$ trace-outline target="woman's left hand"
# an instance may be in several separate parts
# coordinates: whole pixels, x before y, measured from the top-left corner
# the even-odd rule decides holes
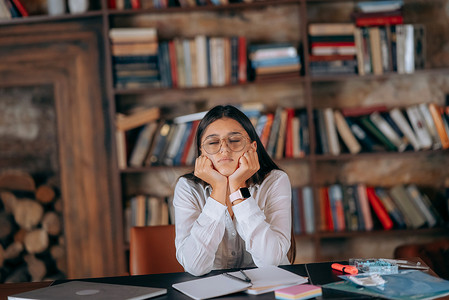
[[[239,164],[238,168],[234,172],[234,173],[229,176],[229,185],[231,193],[242,187],[246,186],[246,181],[256,173],[260,168],[258,157],[256,150],[252,147],[242,155],[239,159]]]

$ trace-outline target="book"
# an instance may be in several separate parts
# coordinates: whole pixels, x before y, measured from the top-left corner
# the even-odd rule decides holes
[[[438,134],[436,127],[436,125],[430,112],[429,105],[426,103],[422,103],[417,105],[425,122],[425,125],[431,137],[432,141],[432,148],[435,149],[441,149],[442,147],[441,141]]]
[[[336,129],[334,118],[334,116],[332,108],[325,108],[324,111],[324,119],[327,137],[328,139],[329,150],[330,154],[335,155],[339,155],[341,151]]]
[[[413,130],[403,114],[399,108],[394,108],[390,110],[389,114],[390,116],[394,121],[400,129],[404,135],[410,143],[415,151],[421,150],[421,146]]]
[[[407,146],[407,145],[394,130],[385,119],[382,115],[377,112],[373,112],[369,117],[370,119],[374,124],[383,134],[398,150],[400,152],[404,152]]]
[[[322,295],[322,291],[320,286],[313,285],[309,284],[299,284],[301,285],[297,285],[286,288],[280,289],[275,290],[275,298],[278,299],[282,300],[293,299],[308,299],[321,296]]]
[[[429,103],[429,111],[430,113],[441,144],[443,149],[448,149],[449,147],[449,137],[447,132],[446,131],[442,117],[440,110],[440,108],[434,103]]]
[[[422,195],[418,189],[415,184],[409,184],[406,188],[406,190],[412,202],[416,207],[419,212],[423,215],[426,220],[427,224],[429,227],[433,227],[437,224],[437,220],[430,209],[429,208],[424,201]]]
[[[322,286],[324,296],[327,289],[343,291],[343,292],[367,295],[378,298],[379,297],[389,299],[432,299],[441,297],[449,294],[449,281],[438,277],[433,276],[418,270],[409,270],[394,274],[381,275],[385,282],[381,287],[377,286],[366,286],[362,287],[348,280],[346,276],[342,277],[347,280],[329,283]]]
[[[404,218],[401,212],[394,203],[390,196],[385,190],[384,188],[378,187],[376,189],[375,187],[375,192],[379,199],[381,201],[389,215],[392,220],[397,228],[403,229],[406,228],[407,224],[405,223]]]
[[[149,150],[158,125],[156,122],[151,122],[143,127],[140,132],[135,145],[130,155],[129,164],[130,166],[137,167],[142,166],[147,155]]]
[[[360,121],[364,128],[368,131],[379,141],[385,146],[387,150],[396,151],[397,147],[387,138],[371,120],[369,116],[364,116],[360,118]]]
[[[331,207],[332,215],[334,226],[334,230],[337,231],[344,231],[345,229],[345,220],[343,202],[343,193],[342,188],[340,184],[334,184],[330,186],[329,186],[328,190],[329,194],[329,199]]]
[[[387,212],[383,204],[377,196],[373,187],[367,187],[367,196],[372,209],[376,215],[382,226],[384,230],[388,230],[393,228],[393,222]]]
[[[281,288],[307,282],[307,278],[298,275],[278,267],[274,266],[268,266],[245,270],[245,274],[250,278],[251,283],[244,281],[243,275],[239,272],[231,272],[228,276],[224,274],[216,275],[198,279],[172,284],[173,288],[185,294],[193,299],[207,299],[235,293],[241,291],[245,291],[246,293],[256,295],[269,292]],[[241,280],[234,278],[238,276]]]
[[[345,119],[339,110],[334,110],[334,117],[336,126],[339,134],[348,149],[349,149],[350,153],[355,154],[360,152],[361,150],[361,146],[360,144],[355,137]]]
[[[312,189],[310,186],[306,186],[302,188],[302,190],[303,210],[305,218],[305,225],[304,229],[305,233],[310,234],[311,234],[316,231],[315,230],[314,204],[313,193]]]
[[[406,111],[411,124],[415,133],[417,137],[418,142],[420,145],[420,149],[424,149],[424,150],[432,148],[432,139],[429,132],[425,126],[425,122],[423,117],[419,110],[418,105],[406,107]]]
[[[117,113],[116,120],[116,126],[118,130],[126,131],[131,129],[136,128],[150,122],[158,120],[160,117],[160,107],[152,107],[150,108],[140,108],[132,112],[131,114],[127,115],[121,113]]]
[[[395,203],[399,208],[406,219],[407,227],[416,229],[422,227],[426,224],[426,220],[424,216],[419,211],[413,203],[408,194],[405,187],[402,185],[397,185],[392,187],[389,192]]]
[[[308,27],[308,31],[309,35],[347,35],[352,34],[354,33],[355,25],[352,23],[311,23]]]
[[[363,215],[363,224],[364,230],[368,231],[372,230],[374,226],[370,208],[369,207],[369,202],[367,194],[366,185],[364,184],[358,184],[357,187],[357,191],[358,209],[359,209],[358,213],[359,215]]]

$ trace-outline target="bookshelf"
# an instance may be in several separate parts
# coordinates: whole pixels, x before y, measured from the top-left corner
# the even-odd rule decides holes
[[[55,16],[38,15],[21,19],[1,20],[0,25],[70,22],[84,23],[92,18],[101,23],[102,50],[104,55],[104,80],[109,120],[114,120],[117,112],[122,112],[139,105],[164,107],[166,116],[170,117],[205,110],[217,104],[225,103],[238,104],[260,101],[273,110],[278,106],[300,108],[307,111],[310,134],[310,154],[303,158],[278,160],[279,165],[289,174],[293,186],[312,186],[315,196],[319,187],[337,182],[352,183],[361,181],[368,184],[386,186],[407,182],[444,189],[444,180],[449,178],[449,172],[441,169],[441,165],[449,161],[448,150],[432,150],[400,153],[396,152],[362,153],[354,155],[343,153],[339,155],[317,154],[316,127],[312,118],[314,110],[329,107],[336,109],[352,106],[367,106],[393,100],[395,108],[428,101],[429,97],[443,105],[444,94],[449,94],[449,60],[444,49],[444,25],[432,25],[427,16],[437,14],[445,25],[448,21],[438,10],[439,0],[432,3],[414,0],[404,0],[404,23],[422,23],[428,26],[428,40],[440,41],[427,46],[427,68],[410,74],[386,73],[379,75],[338,75],[310,76],[309,59],[309,43],[307,27],[309,23],[330,22],[349,22],[357,0],[270,0],[245,3],[233,3],[221,6],[171,7],[163,9],[149,8],[116,10],[108,8],[108,0],[92,1],[92,9],[83,14]],[[144,88],[132,89],[114,88],[109,30],[117,27],[155,27],[158,31],[158,39],[165,40],[181,37],[192,37],[199,34],[214,36],[244,35],[248,42],[290,42],[298,46],[302,64],[301,76],[280,78],[256,82],[249,81],[244,84],[185,88]],[[123,215],[124,201],[134,194],[143,193],[158,196],[169,196],[178,177],[192,169],[191,167],[140,167],[120,169],[114,161],[111,166],[112,173],[110,187],[115,205],[114,219],[119,240],[125,240],[123,229]],[[369,237],[377,238],[422,237],[447,236],[448,228],[427,228],[365,232],[319,232],[298,236],[299,241],[311,244],[313,254],[309,258],[317,261],[336,257],[324,249],[329,241],[335,240],[337,246],[341,241]],[[117,157],[114,122],[110,121],[105,133],[110,140],[110,157]],[[125,257],[129,246],[123,241],[123,252]],[[319,209],[315,208],[315,220],[319,219]],[[429,176],[420,174],[422,165]],[[378,170],[380,164],[386,171]]]

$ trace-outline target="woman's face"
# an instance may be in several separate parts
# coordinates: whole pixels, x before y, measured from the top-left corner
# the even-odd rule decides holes
[[[239,158],[252,147],[256,150],[256,142],[251,142],[249,136],[240,123],[233,119],[227,118],[223,118],[215,121],[208,126],[204,132],[201,141],[201,153],[209,158],[212,162],[215,169],[224,176],[230,176],[239,166]],[[211,149],[219,149],[217,153],[211,154],[206,151]],[[236,151],[232,150],[241,149],[242,150]]]

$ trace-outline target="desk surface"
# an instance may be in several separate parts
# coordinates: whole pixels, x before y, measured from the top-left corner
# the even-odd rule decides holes
[[[172,284],[199,278],[187,273],[170,273],[168,274],[159,274],[132,276],[109,277],[99,278],[79,279],[85,281],[119,284],[142,286],[158,287],[167,289],[167,294],[156,298],[157,300],[174,299],[190,299],[189,297],[171,288]],[[281,266],[283,268],[297,274],[308,278],[312,284],[320,285],[331,282],[342,280],[337,276],[342,274],[330,268],[331,262],[324,262],[318,263],[302,264]],[[7,299],[7,296],[43,287],[49,286],[52,282],[39,282],[37,283],[28,283],[0,284],[0,300]],[[271,299],[275,299],[273,292],[256,296],[243,293],[238,293],[219,298],[220,299],[256,299],[260,300]],[[360,294],[356,297],[352,296],[343,297],[338,297],[338,299],[368,299],[369,297],[363,298]],[[210,276],[222,273],[222,270],[215,270],[206,276]],[[66,281],[57,281],[53,284],[58,284]],[[435,275],[431,270],[430,274]]]

